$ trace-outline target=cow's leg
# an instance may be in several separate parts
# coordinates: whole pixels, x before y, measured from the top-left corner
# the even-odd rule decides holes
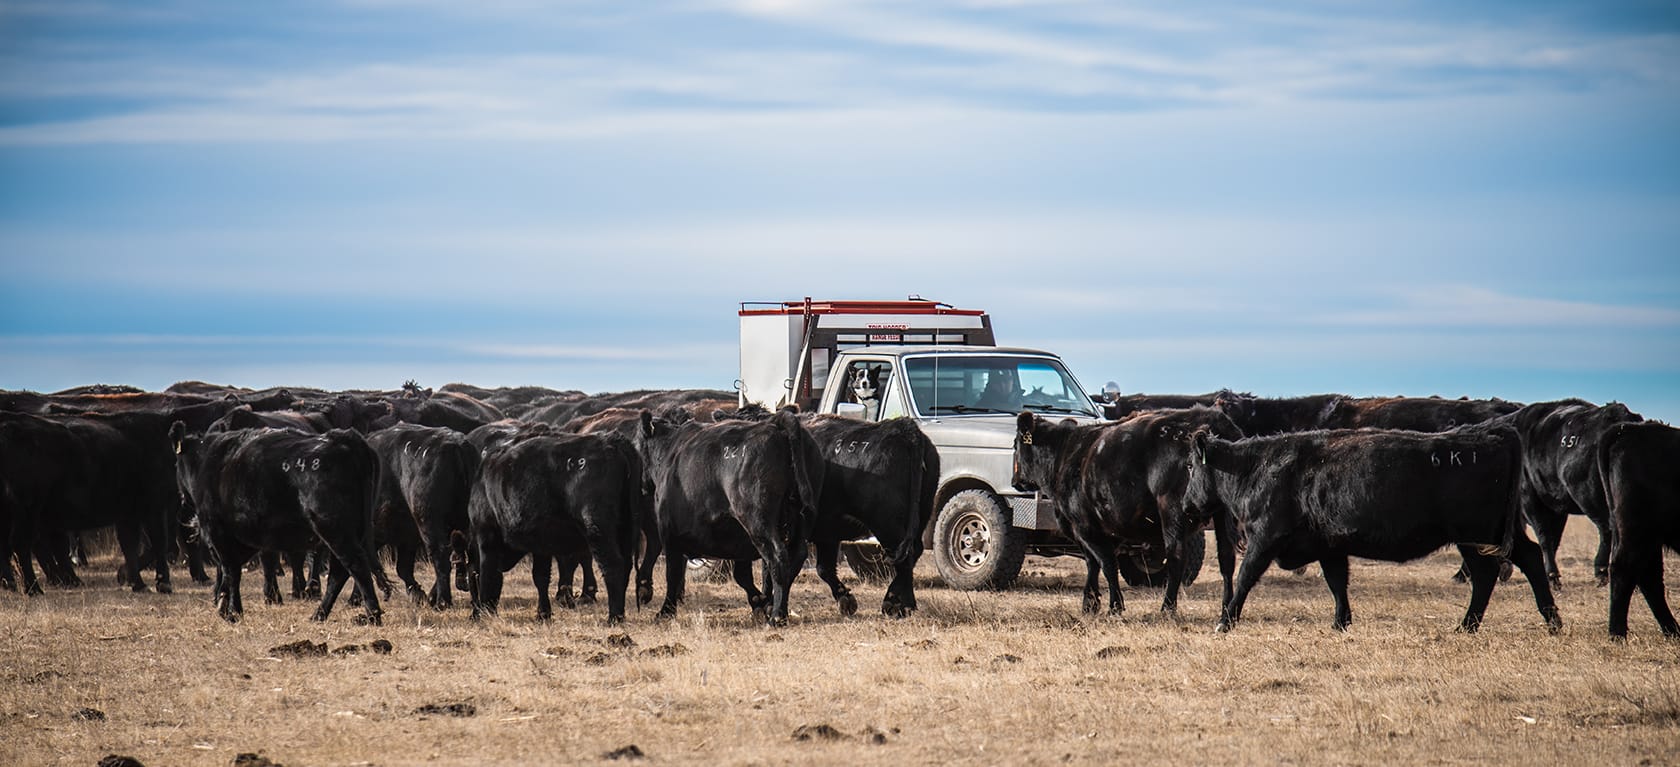
[[[626,603],[626,592],[629,584],[631,564],[627,558],[629,554],[623,547],[624,533],[614,529],[614,524],[605,525],[591,524],[586,527],[586,534],[589,545],[580,562],[586,574],[592,571],[590,552],[594,555],[595,562],[600,568],[607,595],[608,625],[615,625],[623,623]],[[623,519],[615,525],[628,524]],[[636,545],[632,538],[632,546]]]
[[[449,531],[433,530],[427,539],[427,549],[434,572],[434,583],[428,595],[428,603],[433,609],[442,610],[452,606],[451,571],[452,565],[450,539]],[[464,565],[461,574],[464,576]]]
[[[450,562],[454,569],[454,589],[472,594],[474,590],[470,583],[471,563],[469,563],[469,539],[463,531],[451,531],[449,535],[450,547]]]
[[[882,606],[882,614],[895,618],[906,618],[918,608],[914,591],[913,570],[922,552],[920,537],[911,532],[908,539],[899,539],[894,536],[876,536],[885,551],[893,552],[894,576],[886,591]]]
[[[278,582],[280,566],[280,556],[277,552],[264,550],[259,555],[263,573],[263,592],[265,604],[274,605],[279,605],[283,603]]]
[[[754,621],[763,621],[768,613],[769,599],[753,581],[753,560],[734,560],[731,565],[733,579],[746,595],[751,609]],[[772,590],[769,564],[767,562],[764,569],[766,590]]]
[[[17,560],[23,593],[30,597],[42,595],[44,592],[34,569],[32,551],[35,533],[32,510],[17,509],[13,513],[11,528],[11,553]]]
[[[488,534],[482,533],[475,536],[473,550],[474,556],[469,571],[474,582],[472,618],[476,619],[482,614],[495,614],[498,610],[504,575],[502,548],[498,542],[491,541]]]
[[[1539,546],[1519,530],[1514,537],[1509,560],[1522,570],[1530,585],[1539,611],[1549,631],[1554,634],[1560,631],[1562,627],[1561,617],[1556,606],[1550,581],[1545,577],[1543,557]],[[1496,570],[1506,559],[1495,558]]]
[[[576,594],[573,587],[575,574],[578,563],[576,553],[561,553],[554,558],[558,567],[558,576],[555,580],[554,600],[562,607],[569,610],[575,609],[577,605]]]
[[[348,570],[356,585],[358,590],[364,593],[364,614],[356,621],[360,624],[371,625],[382,625],[382,610],[379,603],[381,594],[374,592],[376,576],[383,574],[383,568],[380,564],[378,557],[372,554],[370,549],[354,541],[346,541],[342,551],[336,550],[332,552],[334,561],[339,562]],[[390,590],[388,586],[384,589],[384,596],[389,596]]]
[[[211,543],[218,561],[217,591],[218,613],[223,619],[231,623],[236,622],[242,617],[243,607],[240,590],[244,567],[254,552],[248,547],[233,541],[217,541],[213,539]]]
[[[1160,612],[1176,616],[1178,601],[1185,576],[1186,565],[1184,554],[1186,536],[1177,529],[1181,524],[1181,517],[1168,517],[1175,522],[1163,537],[1166,561],[1165,568],[1167,583]],[[1201,535],[1200,529],[1196,529],[1192,534]]]
[[[656,529],[651,525],[644,525],[642,541],[643,549],[641,558],[638,562],[635,579],[635,597],[638,605],[647,605],[653,601],[653,573],[661,552],[662,545]]]
[[[838,574],[838,564],[840,541],[836,538],[815,541],[817,574],[829,587],[842,616],[851,616],[857,612],[857,600],[846,585],[841,580]]]
[[[804,538],[800,534],[791,543],[772,536],[768,541],[768,556],[764,557],[767,574],[774,573],[773,584],[770,595],[770,603],[766,618],[767,623],[773,626],[784,626],[788,620],[791,587],[803,562]]]
[[[1081,609],[1083,613],[1093,615],[1099,613],[1101,606],[1100,563],[1097,557],[1087,547],[1083,558],[1086,565],[1086,577],[1082,595]]]
[[[348,578],[348,570],[334,557],[327,563],[328,567],[327,579],[318,608],[312,616],[312,620],[325,621],[329,615]]]
[[[1599,535],[1598,540],[1598,545],[1593,562],[1595,581],[1596,585],[1600,587],[1606,586],[1608,582],[1609,562],[1612,535],[1608,525],[1608,518],[1590,518],[1597,529]]]
[[[578,560],[582,573],[582,583],[579,594],[579,603],[585,605],[594,604],[598,599],[599,586],[589,554],[586,550],[580,553]]]
[[[406,592],[412,601],[417,604],[426,596],[426,592],[416,580],[414,572],[416,560],[416,547],[410,542],[403,542],[396,545],[396,560],[395,565],[398,577],[404,584]]]
[[[548,593],[551,583],[551,570],[555,558],[545,554],[532,553],[531,557],[532,581],[537,593],[536,618],[540,621],[547,621],[552,619],[552,604]],[[562,569],[564,570],[566,566],[563,562]]]
[[[1663,569],[1660,549],[1648,561],[1638,576],[1638,585],[1663,634],[1670,638],[1680,638],[1680,627],[1670,609],[1666,599],[1663,581]]]
[[[154,587],[158,594],[166,594],[173,593],[171,570],[171,546],[177,537],[176,533],[179,529],[179,502],[178,498],[168,505],[160,505],[162,512],[153,519],[149,533],[153,542],[152,561],[154,572]]]
[[[35,560],[41,567],[43,579],[49,585],[61,588],[73,588],[83,586],[82,582],[74,570],[70,539],[63,532],[53,531],[46,534],[37,536],[34,552]],[[126,577],[120,577],[118,583],[127,583]],[[124,572],[119,568],[119,576]]]
[[[1531,491],[1523,490],[1521,497],[1522,511],[1534,530],[1537,541],[1542,553],[1545,572],[1554,589],[1561,587],[1561,576],[1556,560],[1556,555],[1567,519],[1567,513],[1557,513],[1546,507]]]
[[[668,620],[675,617],[678,606],[684,598],[686,583],[687,557],[684,553],[672,548],[667,548],[665,552],[667,594],[656,617],[657,620]]]
[[[1345,631],[1352,622],[1352,615],[1347,593],[1349,574],[1349,561],[1346,555],[1330,555],[1319,560],[1322,574],[1335,600],[1335,615],[1332,627],[1338,631]]]
[[[116,524],[116,531],[120,548],[123,554],[124,562],[122,574],[125,582],[135,593],[146,592],[148,588],[139,575],[140,563],[140,528],[130,520]]]
[[[317,545],[310,548],[306,554],[309,561],[307,585],[305,589],[305,596],[319,599],[323,594],[321,582],[327,569],[327,557],[324,547]]]
[[[1216,555],[1222,581],[1222,587],[1220,607],[1222,616],[1231,601],[1233,589],[1233,575],[1235,568],[1235,547],[1234,542],[1235,534],[1231,526],[1235,524],[1230,514],[1221,514],[1214,519]]]
[[[1633,591],[1638,584],[1640,559],[1644,559],[1641,552],[1635,552],[1635,544],[1621,539],[1617,544],[1610,560],[1609,577],[1609,600],[1608,633],[1615,639],[1626,639],[1628,632],[1628,615]]]
[[[1108,598],[1108,615],[1113,616],[1122,615],[1124,608],[1124,599],[1118,572],[1117,540],[1097,530],[1087,530],[1082,538],[1085,544],[1088,559],[1094,557],[1097,561],[1109,591]],[[1092,601],[1094,595],[1090,594],[1089,563],[1086,602]]]
[[[1474,546],[1468,545],[1459,546],[1465,565],[1469,569],[1472,588],[1471,599],[1458,630],[1467,633],[1473,633],[1479,630],[1489,600],[1497,580],[1498,558],[1477,553]]]
[[[1240,618],[1241,612],[1248,593],[1272,563],[1274,546],[1267,542],[1251,537],[1237,576],[1230,599],[1222,610],[1222,617],[1216,629],[1221,632],[1228,632]]]
[[[293,599],[304,599],[308,592],[308,560],[307,550],[294,550],[282,552],[282,557],[289,572],[291,584],[290,594]],[[317,589],[316,597],[320,596]]]

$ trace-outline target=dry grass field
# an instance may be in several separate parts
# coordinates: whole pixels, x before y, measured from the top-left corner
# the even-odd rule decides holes
[[[1355,562],[1351,589],[1356,623],[1346,635],[1331,630],[1332,601],[1315,568],[1304,577],[1274,570],[1259,584],[1235,633],[1216,636],[1217,574],[1211,559],[1174,621],[1158,615],[1159,590],[1130,590],[1123,618],[1086,618],[1078,613],[1082,565],[1071,559],[1030,559],[1022,588],[1003,594],[946,591],[924,563],[920,615],[898,622],[868,612],[844,620],[809,570],[797,582],[791,625],[777,630],[754,626],[734,584],[696,583],[678,621],[656,625],[650,611],[633,612],[624,628],[607,628],[601,604],[537,623],[525,567],[511,575],[501,617],[474,625],[461,607],[441,614],[392,603],[383,627],[356,627],[343,603],[327,624],[310,623],[311,604],[262,605],[259,585],[247,579],[245,621],[231,626],[215,618],[206,587],[181,584],[174,595],[133,594],[110,584],[111,559],[84,570],[97,585],[31,599],[0,592],[0,765],[91,765],[107,754],[131,755],[147,765],[228,765],[247,752],[287,765],[604,763],[633,745],[648,763],[1047,764],[1668,764],[1680,762],[1680,643],[1663,640],[1636,596],[1630,643],[1614,644],[1605,636],[1605,593],[1590,583],[1591,526],[1576,518],[1564,543],[1563,634],[1547,635],[1520,574],[1497,589],[1481,634],[1456,634],[1468,588],[1448,581],[1457,559],[1444,553],[1409,565]],[[336,649],[388,640],[394,651],[299,657],[271,652],[276,646],[307,639]],[[879,605],[879,586],[855,586],[866,611]]]

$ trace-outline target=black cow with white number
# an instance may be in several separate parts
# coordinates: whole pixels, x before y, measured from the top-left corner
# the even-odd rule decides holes
[[[785,624],[788,614],[788,593],[806,554],[805,540],[817,517],[823,482],[822,452],[793,412],[784,410],[761,422],[732,421],[710,424],[690,422],[677,427],[644,414],[637,439],[654,489],[658,541],[650,541],[649,558],[662,546],[666,557],[667,592],[658,617],[671,619],[685,596],[687,560],[696,557],[737,560],[763,560],[771,586],[770,597],[753,600],[755,613],[762,608],[770,624]],[[750,592],[754,591],[749,567],[743,583],[741,567],[736,568],[737,582]]]
[[[1081,425],[1071,421],[1056,423],[1024,411],[1018,418],[1012,485],[1024,491],[1039,490],[1052,498],[1060,522],[1085,551],[1087,574],[1082,610],[1094,614],[1100,606],[1099,568],[1109,584],[1108,613],[1120,615],[1124,604],[1119,584],[1117,549],[1123,542],[1145,540],[1161,543],[1166,554],[1167,585],[1161,611],[1176,612],[1179,591],[1186,578],[1187,551],[1208,521],[1183,504],[1188,478],[1189,437],[1202,428],[1223,439],[1238,439],[1243,435],[1227,415],[1215,407],[1142,411],[1122,422]],[[1216,529],[1222,554],[1228,557],[1231,546],[1222,527]]]
[[[1193,436],[1187,503],[1229,515],[1244,531],[1248,546],[1218,628],[1227,632],[1239,619],[1248,593],[1273,561],[1288,569],[1317,561],[1337,602],[1333,627],[1343,631],[1353,620],[1347,597],[1349,556],[1398,562],[1417,559],[1447,545],[1457,545],[1471,571],[1472,597],[1459,629],[1470,633],[1478,629],[1498,576],[1499,558],[1507,554],[1529,579],[1541,615],[1553,632],[1562,625],[1544,573],[1539,548],[1523,531],[1518,496],[1522,459],[1521,441],[1509,427],[1477,425],[1442,433],[1372,430],[1325,430],[1228,441],[1201,430]],[[1222,560],[1222,574],[1229,582],[1232,573]]]
[[[1573,399],[1531,404],[1501,419],[1515,427],[1522,436],[1524,451],[1523,511],[1534,529],[1544,557],[1547,574],[1555,588],[1562,583],[1555,556],[1569,515],[1583,514],[1598,527],[1600,544],[1594,558],[1594,575],[1600,586],[1607,582],[1611,540],[1604,482],[1597,457],[1600,441],[1621,424],[1641,422],[1643,418],[1618,402],[1599,407],[1585,401]]]
[[[1613,542],[1609,560],[1610,608],[1608,630],[1613,637],[1624,638],[1628,633],[1627,615],[1635,586],[1643,595],[1665,637],[1680,638],[1680,627],[1668,606],[1663,581],[1663,547],[1680,553],[1680,429],[1657,422],[1622,423],[1610,429],[1599,442],[1598,454],[1609,510]]]
[[[325,621],[346,581],[353,580],[364,601],[364,621],[378,624],[382,615],[374,585],[373,529],[372,512],[379,471],[377,457],[358,432],[337,429],[321,435],[274,429],[237,430],[198,437],[188,433],[184,425],[176,422],[169,435],[176,448],[176,481],[197,516],[198,527],[218,558],[217,597],[220,616],[233,623],[244,613],[239,585],[245,563],[258,552],[301,551],[321,542],[330,554],[328,582],[313,620]]]
[[[818,576],[827,584],[843,615],[856,613],[856,599],[838,575],[840,543],[874,536],[892,564],[893,576],[882,602],[882,614],[897,618],[906,617],[918,608],[913,585],[913,569],[923,551],[922,537],[931,518],[941,464],[937,448],[912,419],[902,418],[874,421],[829,414],[805,414],[799,420],[823,452],[823,479],[817,518],[808,535],[815,551]],[[761,420],[771,415],[761,408],[752,407],[735,411],[720,411],[713,416],[720,420],[734,419]],[[745,586],[750,602],[762,600],[761,591]],[[751,560],[742,560],[736,566],[750,566]]]
[[[397,575],[416,599],[424,593],[413,575],[417,551],[424,552],[432,565],[435,579],[427,597],[432,608],[441,610],[453,605],[450,582],[452,534],[469,529],[468,506],[471,489],[478,476],[479,452],[462,434],[449,428],[399,424],[370,434],[366,439],[381,461],[381,477],[375,510],[376,529],[384,543],[395,549]]]
[[[480,460],[480,479],[473,487],[469,507],[475,616],[497,610],[505,573],[527,554],[531,554],[533,581],[538,593],[537,618],[548,619],[553,613],[548,594],[552,558],[586,548],[600,567],[607,594],[609,624],[622,622],[638,527],[636,512],[642,491],[642,465],[633,444],[618,435],[531,434],[519,437],[517,429],[505,443],[488,448]]]

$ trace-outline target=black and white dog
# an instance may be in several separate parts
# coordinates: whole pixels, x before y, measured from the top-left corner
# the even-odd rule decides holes
[[[866,366],[854,369],[850,383],[852,393],[857,402],[864,406],[863,419],[870,421],[878,421],[881,403],[879,385],[879,377],[880,369]]]

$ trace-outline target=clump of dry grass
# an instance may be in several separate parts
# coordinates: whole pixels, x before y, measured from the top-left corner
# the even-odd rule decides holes
[[[1547,635],[1520,576],[1498,587],[1481,634],[1453,632],[1468,592],[1447,580],[1457,560],[1440,555],[1405,566],[1360,563],[1351,580],[1356,623],[1345,635],[1330,629],[1332,602],[1318,574],[1270,573],[1255,591],[1241,625],[1229,635],[1214,634],[1219,583],[1211,562],[1174,617],[1158,614],[1159,591],[1132,590],[1120,618],[1078,613],[1083,566],[1075,560],[1032,560],[1031,588],[1003,593],[960,593],[938,587],[924,563],[918,615],[898,622],[871,613],[843,619],[812,572],[796,583],[791,625],[771,630],[755,624],[733,583],[695,583],[678,619],[664,624],[635,609],[623,627],[607,627],[600,604],[535,622],[533,593],[523,567],[510,576],[500,616],[472,623],[463,608],[439,614],[393,600],[385,627],[357,627],[345,616],[312,624],[310,603],[252,604],[237,626],[216,619],[204,587],[180,586],[177,595],[137,595],[102,585],[31,598],[0,596],[0,764],[89,764],[108,753],[130,754],[149,764],[229,764],[238,753],[258,753],[287,764],[600,762],[638,752],[658,763],[992,763],[1285,762],[1322,763],[1520,761],[1587,763],[1670,759],[1680,751],[1680,687],[1676,643],[1659,639],[1649,615],[1634,615],[1633,642],[1613,645],[1603,633],[1603,598],[1584,566],[1565,565],[1564,634]],[[1575,525],[1564,542],[1569,556],[1585,559],[1595,543],[1589,525]],[[275,656],[269,649],[300,640],[328,646],[325,656]],[[331,649],[390,641],[392,653],[333,654]],[[878,603],[880,587],[854,584],[860,603]],[[105,712],[105,721],[74,716],[84,707]]]

